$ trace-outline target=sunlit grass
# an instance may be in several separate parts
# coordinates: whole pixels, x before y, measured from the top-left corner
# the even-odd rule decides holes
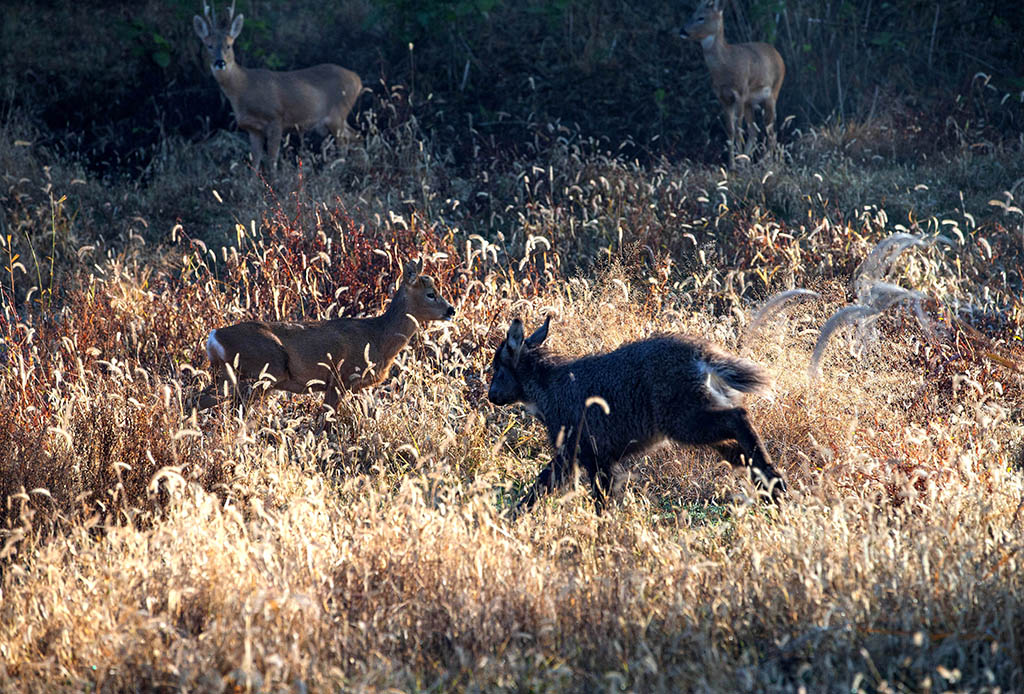
[[[984,193],[999,204],[891,218],[883,199],[870,209],[843,207],[821,195],[834,181],[805,158],[770,172],[759,165],[731,174],[690,163],[641,166],[582,142],[489,170],[451,172],[410,129],[348,145],[338,166],[284,167],[272,190],[227,167],[237,150],[171,151],[147,188],[119,191],[131,211],[105,212],[96,182],[52,178],[53,201],[66,196],[60,224],[49,195],[17,192],[45,185],[31,157],[8,145],[7,214],[24,234],[0,248],[0,497],[0,683],[15,690],[260,689],[462,691],[883,691],[1011,691],[1024,686],[1022,403],[1021,215],[1001,188]],[[774,400],[749,400],[750,415],[793,491],[779,510],[757,504],[747,483],[709,453],[666,447],[634,461],[627,495],[602,517],[594,514],[584,485],[552,495],[514,524],[506,512],[551,456],[540,426],[518,408],[493,408],[486,400],[489,359],[514,316],[534,324],[553,314],[551,347],[570,356],[607,349],[663,330],[696,333],[764,363],[774,379]],[[317,396],[276,396],[242,420],[226,406],[192,417],[187,396],[208,382],[202,344],[211,327],[250,318],[285,319],[376,313],[388,296],[402,260],[420,253],[459,313],[455,322],[429,327],[400,355],[388,382],[344,400],[335,416],[324,416]],[[885,281],[920,294],[930,333],[905,306],[889,306],[868,340],[837,331],[822,357],[819,382],[807,378],[816,341],[829,316],[859,297],[850,288],[859,265],[880,241],[902,231],[953,242],[908,249],[886,267]],[[798,286],[821,294],[769,317],[739,344],[758,307],[774,293]],[[12,256],[32,257],[40,261],[15,272]],[[106,242],[96,232],[106,213],[113,228]]]

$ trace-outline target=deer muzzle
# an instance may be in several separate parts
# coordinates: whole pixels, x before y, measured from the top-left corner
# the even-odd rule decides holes
[[[212,64],[213,70],[224,70],[227,66],[226,62],[222,59],[216,59]]]
[[[702,23],[698,22],[688,22],[683,28],[680,36],[684,39],[699,41],[705,38],[707,34],[701,31]]]

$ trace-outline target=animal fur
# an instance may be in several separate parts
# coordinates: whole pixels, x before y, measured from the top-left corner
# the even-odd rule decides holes
[[[620,460],[667,439],[689,445],[714,447],[731,464],[753,468],[756,480],[776,499],[786,488],[740,402],[743,393],[766,393],[770,381],[763,369],[751,361],[733,356],[701,338],[680,335],[658,336],[624,345],[612,352],[571,359],[555,356],[543,347],[551,319],[524,341],[522,323],[516,318],[494,356],[489,398],[496,405],[522,403],[535,412],[546,427],[550,443],[556,450],[555,459],[540,474],[517,508],[517,514],[533,505],[540,496],[564,483],[574,461],[579,463],[590,475],[594,500],[600,511],[621,475]]]

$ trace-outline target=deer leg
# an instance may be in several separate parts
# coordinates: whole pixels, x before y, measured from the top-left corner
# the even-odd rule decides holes
[[[232,410],[236,410],[239,406],[246,407],[253,389],[250,383],[241,379],[234,381],[228,376],[212,384],[201,394],[198,409],[204,409],[221,403],[225,400],[229,400]]]
[[[756,140],[757,130],[755,121],[753,105],[749,102],[744,105],[743,114],[743,118],[746,122],[746,134],[744,146],[744,153],[749,157],[752,153]]]
[[[735,146],[736,130],[737,110],[734,102],[725,106],[726,126],[728,143],[729,169],[735,168]]]
[[[752,425],[745,409],[741,408],[733,408],[722,420],[729,439],[734,439],[743,452],[742,464],[759,472],[754,478],[758,485],[768,489],[774,502],[786,491],[786,484],[775,468],[761,438]],[[717,414],[712,411],[711,415]]]
[[[752,459],[746,454],[746,450],[736,441],[713,444],[712,446],[718,453],[720,457],[734,467],[740,468],[743,467],[750,468]],[[755,478],[761,484],[761,477],[768,479],[767,475],[762,475]]]
[[[343,118],[339,123],[336,117],[332,117],[332,119],[325,123],[326,129],[329,135],[333,137],[334,143],[336,147],[340,147],[345,137],[346,124]],[[322,148],[326,159],[326,139],[325,144]]]
[[[211,385],[196,394],[194,408],[197,411],[202,411],[216,405],[221,400],[213,393]]]
[[[234,371],[229,371],[227,366],[222,363],[214,364],[212,382],[197,394],[195,406],[198,412],[220,404],[226,396],[236,402],[238,390],[243,385]]]
[[[233,409],[241,408],[248,413],[267,399],[271,391],[281,389],[289,383],[290,375],[287,366],[287,356],[281,349],[276,352],[258,357],[241,353],[237,355],[238,368],[236,380],[228,380]]]
[[[333,409],[336,410],[341,398],[343,387],[332,378],[325,386],[324,405]]]
[[[236,392],[236,396],[233,402],[233,407],[241,406],[246,416],[247,421],[250,419],[249,415],[259,406],[267,400],[271,391],[275,389],[271,382],[263,379],[254,383],[246,382],[244,388],[240,387]]]
[[[332,139],[335,148],[339,149],[345,144],[347,144],[354,138],[355,132],[348,124],[343,115],[339,120],[335,115],[335,119],[326,123],[327,131],[331,138],[326,138],[321,146],[321,155],[326,162],[329,148],[330,139]]]
[[[194,402],[194,407],[197,411],[201,411],[217,405],[221,400],[217,387],[217,382],[215,381],[199,392],[196,396]]]
[[[328,127],[322,130],[322,133],[317,133],[323,135],[319,145],[319,156],[325,163],[327,160],[327,156],[328,152],[331,147],[332,142],[337,143],[337,137],[329,126]]]
[[[763,103],[763,114],[764,126],[766,133],[768,151],[774,153],[776,145],[775,120],[776,120],[775,103],[774,99],[766,99]]]
[[[218,406],[228,399],[233,399],[233,388],[229,380],[216,380],[199,393],[196,410],[199,411]]]
[[[337,387],[332,383],[328,383],[325,389],[323,403],[326,407],[336,410],[340,399]]]
[[[277,166],[277,160],[282,138],[283,128],[281,122],[272,122],[266,126],[267,154],[270,164],[270,168],[272,172],[276,172]]]
[[[217,405],[220,401],[220,392],[218,389],[222,380],[223,368],[223,364],[214,364],[212,371],[212,379],[210,384],[195,394],[191,400],[190,406],[197,411],[201,411]]]
[[[260,166],[263,156],[263,136],[261,132],[254,130],[248,131],[253,161],[253,170],[258,177]]]
[[[785,483],[773,465],[760,437],[751,424],[744,408],[734,408],[722,410],[705,410],[695,413],[691,417],[675,422],[669,435],[680,443],[691,445],[715,446],[730,464],[756,470],[755,480],[759,485],[769,490],[774,501],[787,491]]]

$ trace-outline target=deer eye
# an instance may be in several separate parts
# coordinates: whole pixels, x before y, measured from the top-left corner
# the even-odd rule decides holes
[[[436,300],[437,296],[435,292],[430,292],[426,294],[427,298],[431,300]]]

